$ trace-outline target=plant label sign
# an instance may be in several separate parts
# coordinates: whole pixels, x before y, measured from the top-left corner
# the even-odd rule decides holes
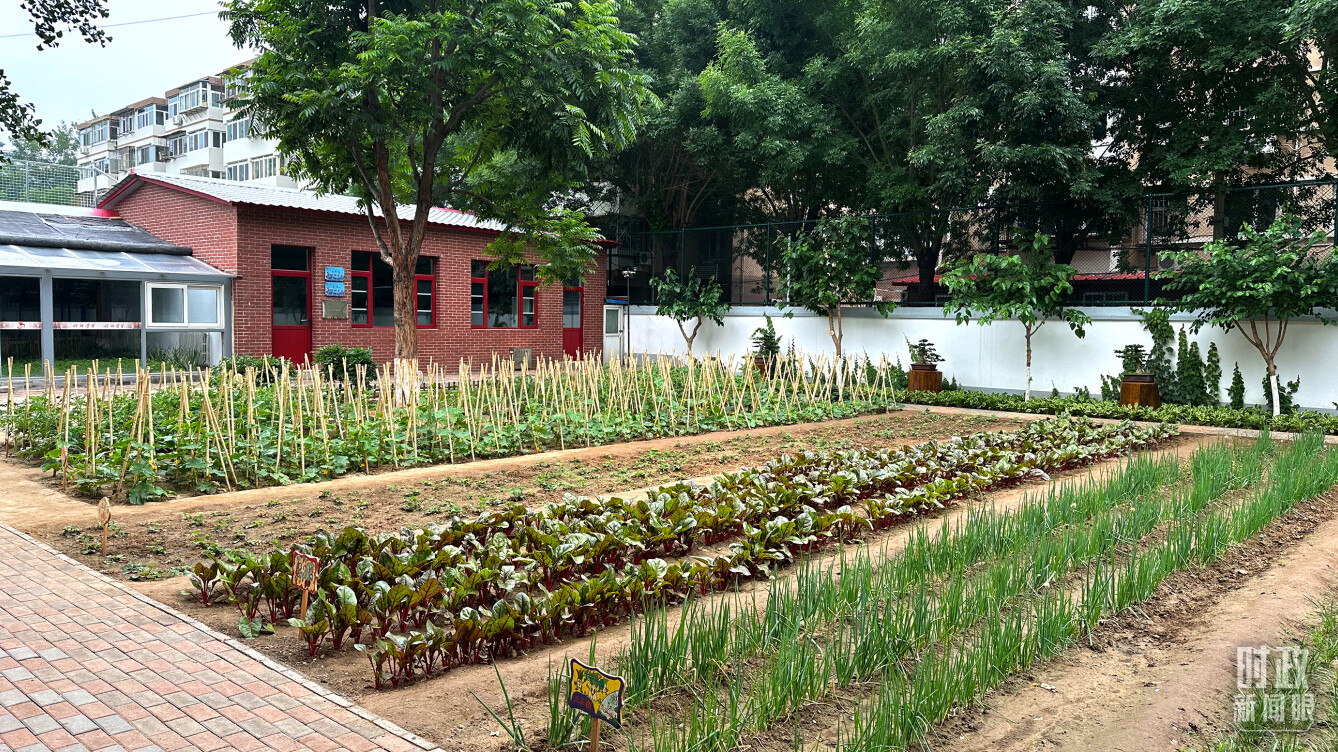
[[[320,565],[320,561],[318,557],[301,554],[294,550],[292,564],[292,585],[307,594],[313,594],[317,592]]]
[[[596,721],[605,721],[617,730],[622,727],[622,714],[625,683],[621,677],[609,675],[594,667],[588,666],[573,658],[570,663],[570,680],[568,696],[568,705],[573,709],[586,714]]]
[[[98,514],[100,525],[102,529],[102,543],[101,552],[104,557],[107,553],[108,535],[109,528],[112,518],[112,514],[109,497],[103,497],[98,504]]]

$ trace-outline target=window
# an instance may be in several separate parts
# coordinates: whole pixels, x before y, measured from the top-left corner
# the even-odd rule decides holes
[[[351,324],[356,327],[390,327],[394,325],[393,274],[391,267],[382,260],[379,254],[364,252],[353,252],[349,278],[350,288],[350,312]],[[430,257],[420,257],[415,272],[416,326],[427,328],[435,326],[435,259]]]
[[[137,149],[136,158],[136,164],[145,164],[166,161],[167,157],[166,148],[161,146],[151,146],[142,146]]]
[[[170,136],[168,140],[169,148],[169,154],[174,157],[186,153],[186,136],[183,134]]]
[[[149,284],[149,297],[148,324],[153,327],[217,329],[222,327],[222,287],[215,285]]]
[[[262,157],[256,159],[251,162],[251,179],[260,179],[274,177],[278,171],[277,156],[271,155],[270,156]]]
[[[117,126],[110,120],[104,120],[80,131],[80,141],[81,145],[87,147],[113,139],[117,138]]]
[[[537,324],[537,282],[534,266],[522,265],[489,270],[487,261],[471,261],[471,326],[478,328],[535,328]]]
[[[174,116],[187,112],[197,108],[210,106],[211,102],[214,106],[218,106],[221,95],[217,92],[212,92],[213,96],[211,101],[211,91],[208,82],[201,81],[190,85],[180,90],[177,95],[169,99],[169,115]]]
[[[134,113],[132,112],[120,116],[119,121],[119,132],[122,134],[128,134],[132,133],[136,130],[135,117]]]
[[[251,123],[251,119],[247,117],[229,122],[226,127],[226,140],[230,142],[250,137]]]
[[[246,181],[250,179],[250,163],[246,161],[231,163],[227,165],[226,174],[226,179],[232,181]]]
[[[213,148],[222,148],[225,138],[225,133],[220,130],[210,131],[211,137],[211,144]]]
[[[136,129],[140,129],[150,127],[156,125],[162,125],[165,123],[166,111],[159,105],[150,105],[139,109],[136,113]]]

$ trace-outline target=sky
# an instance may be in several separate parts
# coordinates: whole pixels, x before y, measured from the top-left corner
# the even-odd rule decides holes
[[[88,44],[67,33],[58,47],[37,52],[31,22],[15,0],[0,3],[0,63],[21,98],[36,105],[36,113],[47,129],[63,121],[78,122],[89,119],[95,111],[99,116],[144,98],[163,95],[164,91],[206,75],[214,75],[251,57],[251,52],[235,48],[227,34],[227,25],[217,17],[218,0],[108,0],[109,17],[102,22],[102,26],[200,13],[207,15],[106,28],[112,40],[104,47]]]

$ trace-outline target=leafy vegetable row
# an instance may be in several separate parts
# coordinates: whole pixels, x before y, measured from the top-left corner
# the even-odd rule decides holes
[[[305,634],[312,655],[327,636],[338,649],[348,634],[369,657],[376,685],[395,684],[437,668],[492,659],[614,622],[639,609],[645,601],[729,587],[741,578],[764,576],[806,551],[891,524],[899,517],[942,506],[952,499],[1038,474],[1068,468],[1156,443],[1175,431],[1167,426],[1139,428],[1131,424],[1100,426],[1081,420],[1041,420],[1017,431],[977,435],[897,450],[805,453],[727,475],[706,487],[670,486],[646,501],[569,499],[532,510],[517,506],[439,527],[373,535],[352,527],[334,535],[319,535],[305,551],[324,561],[319,592],[302,618],[292,618],[295,600],[288,582],[289,551],[277,551],[261,558],[237,551],[196,566],[193,578],[206,602],[220,589],[237,605],[247,629],[259,629],[259,622],[287,618]],[[735,537],[726,554],[687,557],[696,545],[710,545]]]

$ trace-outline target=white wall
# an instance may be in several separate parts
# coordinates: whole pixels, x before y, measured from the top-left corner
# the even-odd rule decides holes
[[[909,363],[906,340],[930,339],[945,360],[938,368],[965,388],[1021,392],[1025,386],[1025,345],[1022,327],[1017,321],[1003,321],[983,327],[974,323],[959,325],[937,308],[901,308],[884,319],[868,309],[846,309],[843,349],[847,355],[867,354],[876,359],[883,355]],[[1122,366],[1114,351],[1128,344],[1152,344],[1137,315],[1130,308],[1081,308],[1094,320],[1080,340],[1062,322],[1050,321],[1033,337],[1033,392],[1048,394],[1053,387],[1070,394],[1077,387],[1086,387],[1099,395],[1102,374],[1117,374]],[[749,350],[752,331],[765,324],[763,313],[771,314],[784,349],[792,343],[805,353],[835,352],[824,318],[799,309],[756,308],[732,309],[724,318],[724,327],[705,322],[693,345],[695,354],[744,354]],[[1301,407],[1332,410],[1338,396],[1338,327],[1324,327],[1316,320],[1293,320],[1278,358],[1279,376],[1285,381],[1301,376],[1296,402]],[[1225,401],[1234,362],[1238,362],[1246,385],[1246,403],[1260,404],[1264,398],[1261,384],[1264,372],[1263,360],[1239,332],[1206,329],[1189,339],[1198,342],[1206,360],[1209,342],[1217,342],[1223,369],[1221,400]],[[635,353],[683,354],[687,347],[673,320],[655,315],[653,307],[634,306],[629,326],[630,350]],[[1172,317],[1177,327],[1189,324],[1189,315]]]

